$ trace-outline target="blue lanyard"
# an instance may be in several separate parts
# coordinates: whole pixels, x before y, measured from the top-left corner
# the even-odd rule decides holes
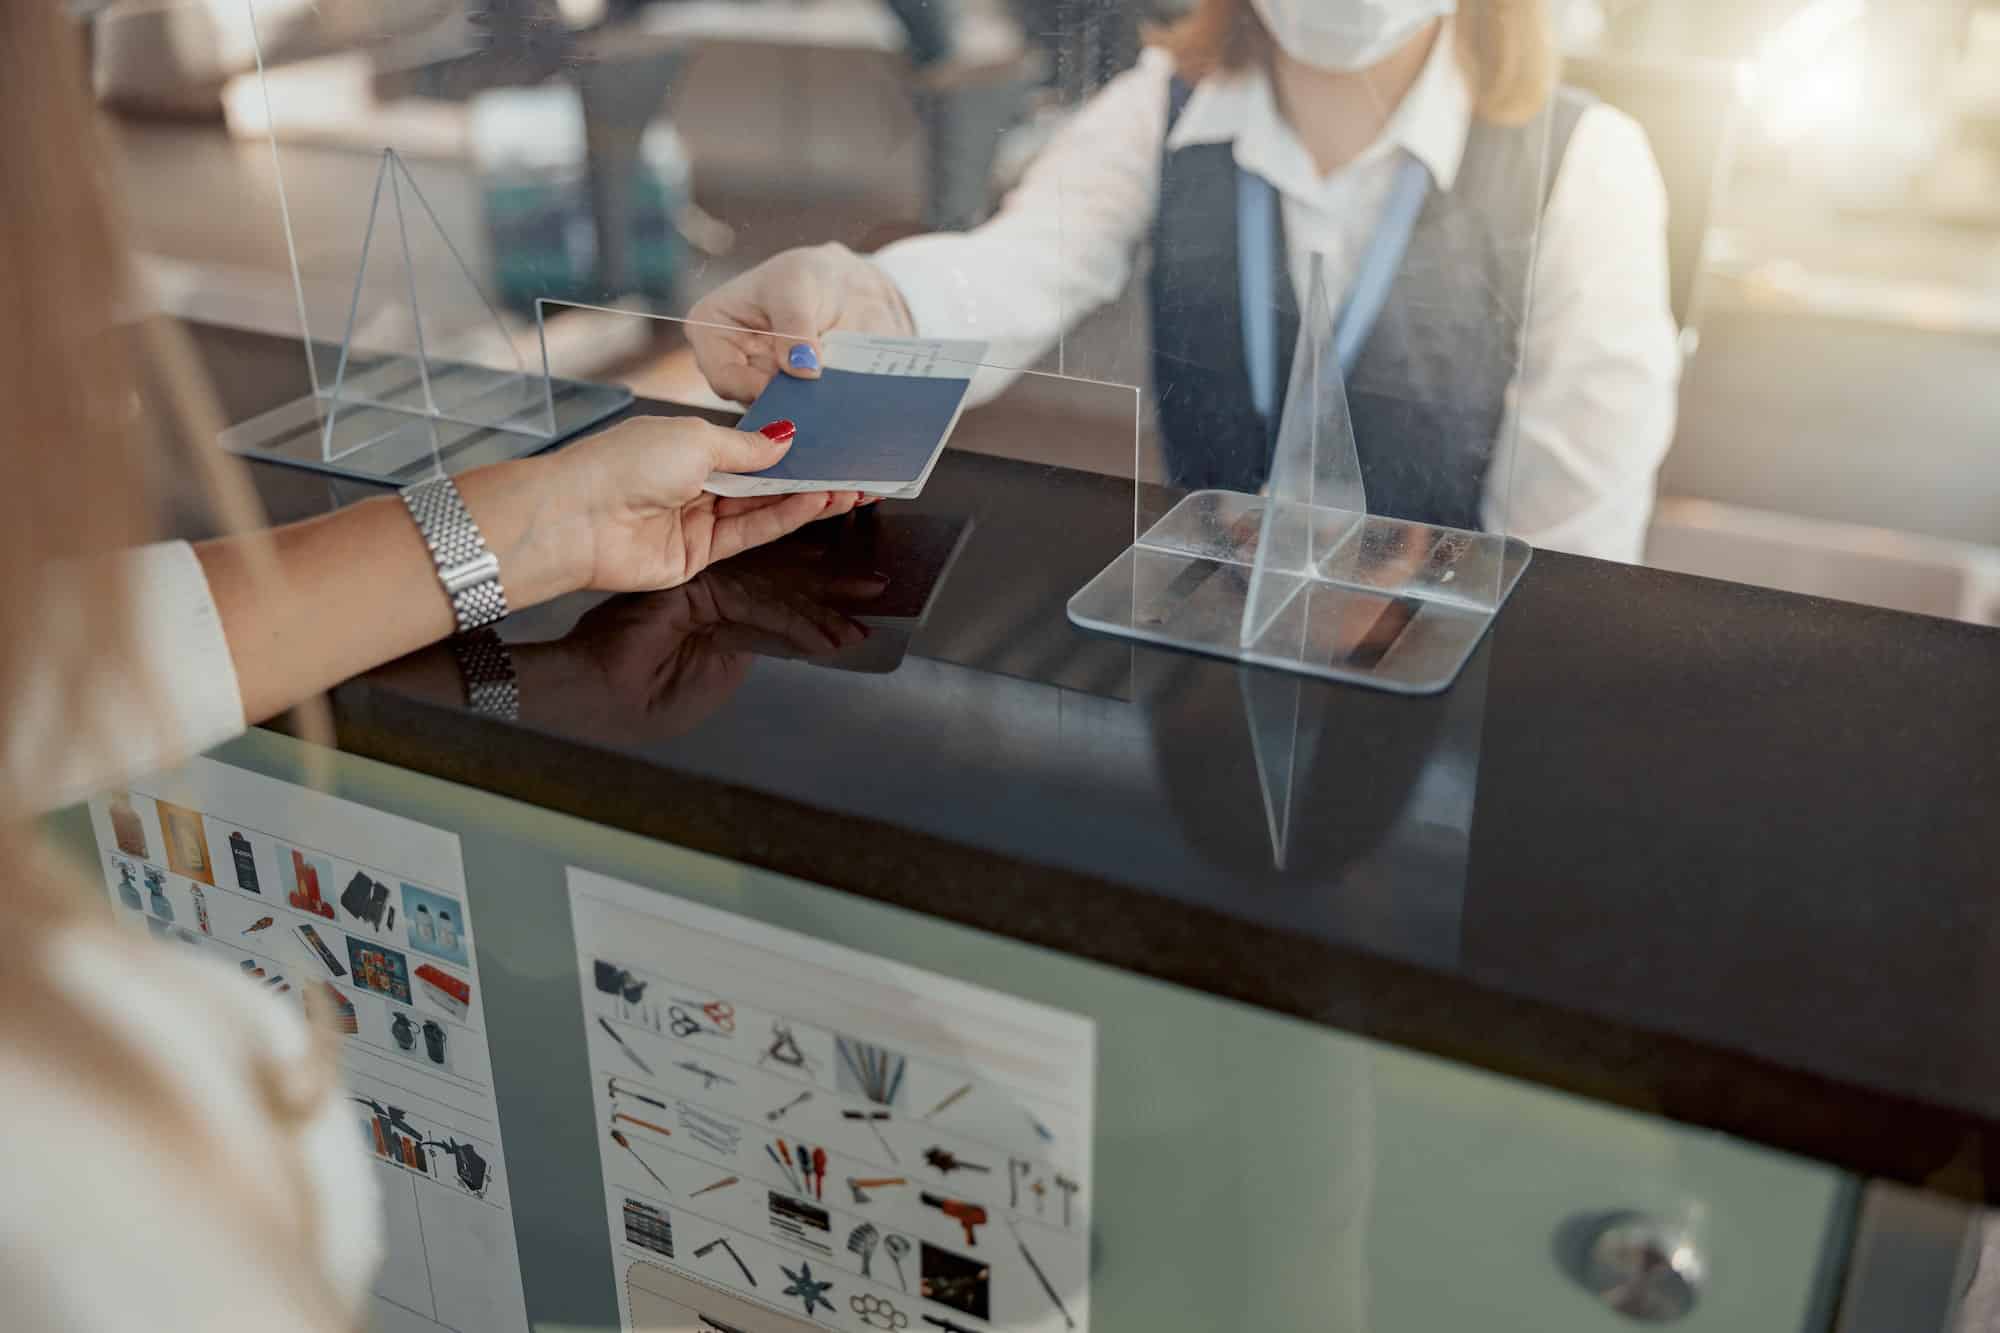
[[[1237,207],[1239,290],[1245,355],[1255,408],[1265,419],[1275,421],[1278,408],[1276,267],[1272,255],[1279,193],[1266,179],[1240,169],[1237,174]],[[1407,156],[1401,165],[1381,221],[1362,262],[1335,329],[1335,345],[1344,378],[1351,378],[1361,352],[1386,303],[1429,192],[1430,175],[1422,163]]]

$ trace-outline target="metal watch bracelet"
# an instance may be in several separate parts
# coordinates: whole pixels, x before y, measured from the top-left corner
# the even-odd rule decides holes
[[[509,612],[497,557],[488,549],[480,530],[464,504],[455,482],[450,477],[440,476],[403,488],[400,495],[433,557],[439,578],[451,600],[460,633],[479,629],[504,617]]]
[[[459,670],[469,709],[479,714],[516,722],[520,715],[520,691],[510,650],[494,631],[486,629],[456,637],[450,643]]]

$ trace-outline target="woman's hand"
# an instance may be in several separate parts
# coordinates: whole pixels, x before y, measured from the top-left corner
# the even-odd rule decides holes
[[[711,569],[672,590],[609,598],[585,613],[561,640],[511,643],[523,720],[615,746],[641,744],[678,736],[710,716],[744,684],[757,657],[817,660],[831,658],[866,641],[870,631],[854,618],[888,587],[885,577],[827,574],[809,551],[792,551],[776,571],[735,565]],[[462,673],[451,648],[435,647],[398,660],[376,674],[402,692],[456,704],[465,697]]]
[[[790,434],[774,423],[771,436],[734,431],[693,418],[636,417],[549,454],[478,468],[456,478],[461,496],[498,563],[508,605],[518,610],[582,588],[647,592],[681,585],[712,563],[821,519],[850,511],[861,497],[852,491],[719,500],[701,489],[711,470],[757,471],[775,464],[789,448]],[[227,637],[247,720],[263,720],[353,676],[444,637],[455,629],[455,613],[420,534],[401,500],[384,496],[274,531],[258,556],[259,538],[220,538],[196,547]],[[257,571],[258,561],[276,561],[277,579]]]
[[[759,572],[726,567],[709,571],[679,587],[659,593],[610,599],[585,614],[562,641],[514,647],[525,718],[547,720],[566,730],[618,743],[669,738],[686,732],[725,703],[747,679],[756,657],[823,659],[866,641],[868,629],[828,603],[863,604],[883,591],[886,580],[799,577],[776,582]]]
[[[489,537],[512,605],[524,607],[579,588],[618,592],[654,591],[680,586],[718,560],[785,535],[812,521],[847,513],[862,499],[857,491],[821,492],[725,499],[702,491],[710,471],[755,472],[774,465],[791,447],[790,423],[774,423],[765,434],[732,430],[690,417],[634,417],[543,457],[468,473],[458,479],[468,507]]]
[[[779,372],[810,379],[820,373],[820,337],[834,330],[909,336],[916,331],[900,290],[878,267],[840,244],[830,244],[784,251],[717,289],[692,308],[688,331],[700,369],[717,395],[749,404]]]

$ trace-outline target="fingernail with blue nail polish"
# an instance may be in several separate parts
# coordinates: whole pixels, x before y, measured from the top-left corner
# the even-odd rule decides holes
[[[791,369],[798,371],[814,371],[821,367],[814,347],[807,343],[794,344],[788,354],[788,363]]]

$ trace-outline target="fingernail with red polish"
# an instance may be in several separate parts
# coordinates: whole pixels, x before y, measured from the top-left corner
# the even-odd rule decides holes
[[[770,423],[760,428],[758,433],[771,441],[781,443],[789,441],[795,437],[797,429],[795,423],[787,419],[782,419]]]

